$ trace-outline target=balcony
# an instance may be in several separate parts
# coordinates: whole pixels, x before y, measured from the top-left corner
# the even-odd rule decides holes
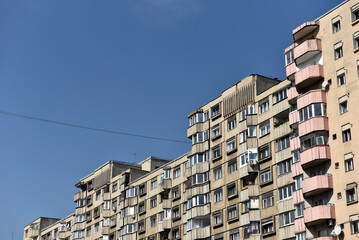
[[[329,146],[315,146],[300,153],[301,162],[303,169],[305,169],[309,167],[323,163],[323,162],[328,160],[331,159],[330,149]]]
[[[306,22],[301,25],[293,30],[292,32],[294,41],[297,41],[302,38],[313,32],[318,29],[319,29],[319,22],[315,21],[309,21],[311,22]]]
[[[310,65],[302,69],[295,74],[295,83],[297,87],[304,88],[312,85],[318,81],[324,78],[324,73],[323,66],[321,65]]]
[[[296,110],[289,113],[289,125],[292,129],[296,129],[299,121],[299,118],[298,111]]]
[[[201,194],[209,193],[210,191],[209,184],[205,184],[203,185],[193,186],[193,187],[186,190],[185,193],[185,198],[188,199],[192,198],[194,196]]]
[[[102,235],[108,235],[110,232],[110,227],[108,226],[102,226]]]
[[[296,218],[294,222],[294,233],[298,233],[303,232],[306,230],[304,221],[304,217],[300,217],[302,218]]]
[[[209,238],[211,235],[211,234],[210,230],[211,226],[205,226],[207,227],[193,229],[185,234],[183,238],[185,240],[201,239],[205,238]]]
[[[77,192],[74,196],[74,202],[75,202],[83,198],[83,196],[82,191]]]
[[[159,205],[159,212],[163,211],[165,209],[170,209],[172,208],[172,204],[170,199],[164,199],[166,200],[162,200],[162,201]]]
[[[298,92],[295,86],[294,86],[290,88],[289,87],[288,94],[288,99],[289,103],[295,103],[296,99],[298,96]]]
[[[290,143],[291,151],[293,151],[300,148],[300,141],[299,137],[295,137],[290,139]]]
[[[281,227],[279,228],[277,236],[278,236],[278,239],[287,239],[295,237],[294,230],[295,232],[295,226],[293,225],[287,225],[289,226]]]
[[[326,236],[324,237],[319,237],[311,239],[312,240],[335,240],[338,238],[334,236]]]
[[[40,235],[40,230],[38,229],[32,229],[30,228],[28,233],[28,237],[30,238],[34,238]]]
[[[273,136],[272,134],[273,139],[276,139],[286,135],[292,132],[291,128],[289,126],[289,121],[288,121],[286,122],[285,122],[278,126],[275,125],[273,129]]]
[[[293,195],[293,204],[296,204],[304,201],[303,192],[303,190],[301,189],[298,190],[293,192],[292,197]]]
[[[105,218],[107,218],[111,216],[111,211],[113,210],[108,209],[104,209],[102,213],[102,216]]]
[[[258,164],[252,165],[253,164],[248,164],[240,168],[239,169],[239,177],[242,178],[247,176],[251,173],[256,172],[258,172]]]
[[[204,121],[206,122],[200,122],[196,123],[191,126],[187,128],[187,137],[189,138],[196,133],[205,131],[205,130],[209,129],[209,121]]]
[[[326,92],[322,90],[312,90],[307,93],[303,95],[300,96],[297,101],[297,105],[298,109],[300,109],[309,105],[313,103],[326,103],[327,101]]]
[[[328,117],[315,117],[313,118],[312,118],[303,122],[299,123],[298,127],[299,131],[299,137],[300,137],[315,131],[329,131]]]
[[[331,219],[335,219],[335,206],[333,205],[320,205],[322,206],[317,206],[305,209],[304,212],[304,221],[307,226],[310,226],[320,224],[324,221],[327,220]]]
[[[297,66],[309,60],[322,51],[321,39],[311,39],[302,43],[294,49],[294,59],[296,63]]]
[[[159,222],[158,223],[158,232],[162,232],[168,229],[171,229],[171,219],[165,219]]]
[[[293,179],[295,177],[303,174],[303,170],[301,165],[300,162],[295,162],[297,163],[292,164],[292,175]]]
[[[208,204],[192,207],[192,208],[187,210],[184,214],[183,217],[183,221],[185,222],[190,219],[197,217],[201,217],[209,215],[211,212],[210,204],[208,202]]]
[[[303,193],[305,197],[306,197],[319,194],[329,190],[333,189],[333,179],[332,175],[328,174],[324,174],[326,175],[320,175],[309,178],[304,179],[303,182]]]
[[[290,104],[286,100],[282,100],[282,101],[277,102],[273,104],[272,109],[272,113],[274,117],[276,115],[283,112],[284,111],[289,109],[290,108]]]
[[[294,75],[296,72],[296,66],[295,62],[291,62],[293,63],[289,64],[285,67],[286,73],[287,78],[292,81],[294,80]]]
[[[243,226],[247,225],[254,221],[259,222],[260,220],[260,210],[248,210],[250,211],[244,214],[241,214],[240,219],[240,225]]]
[[[242,188],[240,194],[240,200],[241,202],[248,201],[250,197],[260,196],[259,195],[260,190],[259,189],[259,185],[249,185],[247,186]]]
[[[209,161],[205,162],[197,163],[186,169],[185,174],[187,178],[195,174],[208,172],[209,170]]]
[[[160,191],[168,190],[168,189],[172,188],[172,180],[170,179],[164,179],[160,182],[159,187],[160,185]]]

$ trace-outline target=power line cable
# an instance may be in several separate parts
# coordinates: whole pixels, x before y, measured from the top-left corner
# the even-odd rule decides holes
[[[0,114],[26,119],[28,119],[42,122],[54,124],[71,127],[78,128],[95,131],[108,133],[122,135],[130,136],[134,137],[150,139],[164,141],[182,143],[191,143],[187,141],[173,139],[157,137],[142,135],[118,131],[105,129],[90,127],[76,124],[58,121],[40,118],[32,116],[15,113],[0,110]]]

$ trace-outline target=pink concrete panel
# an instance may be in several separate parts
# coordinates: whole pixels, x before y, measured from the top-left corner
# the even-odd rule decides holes
[[[312,132],[317,131],[329,131],[328,118],[326,117],[315,117],[313,118],[312,118],[303,122],[299,123],[298,128],[300,137]]]
[[[300,96],[297,101],[297,108],[300,109],[313,103],[325,103],[327,102],[327,98],[326,93],[324,90],[312,90],[305,94]]]
[[[295,47],[295,45],[293,44],[291,45],[284,50],[284,54]]]
[[[290,143],[291,151],[293,151],[300,148],[300,141],[299,137],[295,137],[295,138],[290,139]]]
[[[292,174],[293,178],[302,174],[303,174],[303,170],[300,162],[296,162],[298,163],[292,164]]]
[[[287,78],[288,76],[292,76],[291,75],[296,73],[296,66],[294,61],[293,63],[289,64],[285,67],[286,73]]]
[[[294,58],[295,59],[309,52],[316,51],[322,51],[321,39],[311,39],[306,41],[305,41],[296,47],[293,52]]]
[[[309,66],[308,66],[295,73],[295,84],[297,85],[302,83],[308,80],[313,79],[320,78],[324,78],[324,73],[323,66],[321,65],[311,65]]]
[[[290,113],[289,114],[289,125],[292,125],[298,122],[299,122],[299,118],[298,111],[294,111]]]
[[[325,236],[327,237],[322,237],[314,238],[311,240],[336,240],[337,238],[338,237],[330,236]]]
[[[298,204],[296,203],[304,202],[303,192],[302,189],[300,189],[298,190],[293,192],[292,197],[293,195],[293,204]]]
[[[331,159],[330,150],[329,146],[318,146],[311,148],[304,151],[300,153],[301,162],[299,162],[303,165],[312,161],[319,159]]]
[[[309,178],[304,179],[302,184],[303,194],[311,192],[317,189],[332,189],[333,187],[333,179],[332,175],[327,174],[325,175],[320,175]]]
[[[299,218],[295,219],[294,224],[295,224],[295,228],[294,232],[297,233],[304,232],[306,230],[304,221],[304,217]]]
[[[298,93],[296,87],[291,87],[288,91],[288,101],[289,101],[297,97],[298,97]]]
[[[313,222],[317,220],[326,219],[335,219],[335,206],[333,205],[320,205],[322,206],[317,206],[305,209],[304,212],[304,219],[305,223],[308,223]]]
[[[292,33],[294,35],[301,30],[306,27],[310,26],[319,25],[319,22],[317,21],[308,21],[310,22],[306,22],[301,25],[293,30]]]

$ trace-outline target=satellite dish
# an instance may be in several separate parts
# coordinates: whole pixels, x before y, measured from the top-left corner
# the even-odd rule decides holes
[[[342,231],[340,226],[336,226],[334,229],[334,232],[335,236],[339,236],[341,234],[341,230]]]

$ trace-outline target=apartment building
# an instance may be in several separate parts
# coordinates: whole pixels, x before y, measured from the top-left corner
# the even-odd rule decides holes
[[[354,104],[359,102],[359,0],[347,0],[317,19],[303,24],[293,30],[293,44],[284,50],[286,77],[283,81],[253,74],[225,90],[216,98],[188,114],[189,124],[186,136],[193,142],[189,152],[172,161],[151,156],[138,164],[115,161],[110,161],[96,169],[89,175],[83,178],[75,185],[80,191],[74,195],[75,212],[64,219],[39,218],[24,227],[24,240],[76,239],[107,240],[154,240],[171,239],[232,240],[243,239],[258,240],[263,239],[314,240],[354,239],[359,237],[359,219],[357,185],[359,180],[355,152],[359,147],[357,126],[359,111]]]

